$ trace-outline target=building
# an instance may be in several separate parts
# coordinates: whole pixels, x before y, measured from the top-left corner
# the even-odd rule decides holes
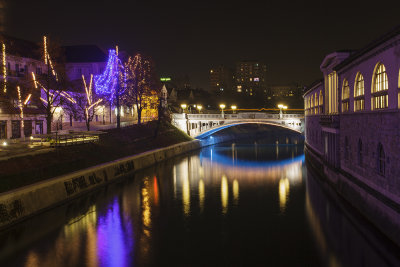
[[[40,90],[35,90],[30,74],[35,73],[38,77],[47,72],[47,67],[41,59],[40,52],[40,48],[36,43],[16,38],[2,34],[1,37],[2,49],[1,53],[2,57],[2,68],[0,74],[1,85],[0,94],[0,139],[14,139],[28,137],[34,134],[41,134],[46,132],[45,112],[39,100],[40,94]]]
[[[89,77],[91,74],[96,75],[101,73],[104,71],[107,61],[107,56],[98,46],[94,45],[79,45],[75,46],[64,46],[66,64],[65,64],[66,72],[67,76],[70,81],[78,80],[82,80],[82,75]]]
[[[256,61],[241,61],[236,64],[235,82],[236,86],[236,92],[242,93],[251,96],[260,95],[264,95],[267,89],[266,82],[267,73],[266,69],[266,65],[260,62]]]
[[[400,245],[400,234],[398,230],[400,218],[399,212],[400,208],[400,158],[399,154],[400,148],[400,44],[400,25],[358,51],[339,51],[327,55],[320,66],[323,78],[307,88],[304,93],[306,134],[306,153],[313,163],[342,196],[346,198],[391,239]]]
[[[219,93],[219,94],[227,92],[232,92],[234,79],[232,72],[230,69],[222,65],[219,66],[211,69],[210,72],[210,86],[211,92],[215,93]]]

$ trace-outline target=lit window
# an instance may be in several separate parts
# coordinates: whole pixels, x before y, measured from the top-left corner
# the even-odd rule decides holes
[[[385,68],[383,64],[379,63],[376,68],[373,79],[372,96],[372,105],[373,109],[380,109],[387,108],[388,106],[388,80]]]
[[[356,77],[355,87],[354,94],[355,99],[354,102],[354,111],[357,111],[364,110],[364,79],[361,73],[358,73]]]
[[[319,113],[322,114],[323,112],[323,95],[322,90],[320,90],[319,95],[319,110],[320,108]]]
[[[348,112],[349,110],[349,102],[350,92],[349,85],[347,79],[345,79],[343,83],[342,92],[342,112]]]

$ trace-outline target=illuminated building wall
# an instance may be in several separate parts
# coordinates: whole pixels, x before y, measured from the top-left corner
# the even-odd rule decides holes
[[[396,182],[400,174],[398,151],[400,151],[400,144],[398,134],[398,127],[400,120],[400,53],[400,25],[389,32],[359,50],[334,52],[325,57],[320,67],[322,74],[323,80],[308,87],[304,93],[304,98],[306,110],[305,126],[306,130],[306,148],[311,159],[318,161],[325,166],[322,171],[326,177],[332,179],[335,185],[347,185],[335,188],[355,206],[378,226],[383,225],[382,230],[392,234],[387,219],[393,213],[399,221],[397,210],[400,206],[400,184]],[[400,244],[400,235],[391,238]],[[394,205],[387,205],[390,201]]]

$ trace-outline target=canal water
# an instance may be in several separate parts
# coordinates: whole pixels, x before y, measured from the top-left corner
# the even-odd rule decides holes
[[[273,145],[254,140],[239,143],[216,145],[159,164],[69,203],[41,214],[0,233],[0,266],[155,266],[362,266],[400,266],[399,249],[360,216],[330,188],[306,166],[303,147],[299,145]]]

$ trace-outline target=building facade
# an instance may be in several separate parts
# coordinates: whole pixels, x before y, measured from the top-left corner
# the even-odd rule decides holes
[[[393,230],[398,228],[400,204],[400,141],[400,26],[358,51],[345,51],[335,52],[326,56],[320,67],[324,79],[317,82],[306,89],[304,94],[306,122],[306,150],[310,156],[322,165],[321,169],[331,183],[335,185],[336,189],[393,240],[400,245],[400,233],[393,234]]]
[[[265,95],[267,90],[266,81],[267,74],[266,65],[260,62],[256,61],[241,61],[236,64],[235,82],[236,86],[236,91],[243,94],[251,96],[260,95]]]
[[[211,69],[210,72],[210,86],[211,92],[220,93],[228,92],[232,92],[233,88],[233,83],[234,79],[232,71],[228,68],[222,65],[219,66]]]

